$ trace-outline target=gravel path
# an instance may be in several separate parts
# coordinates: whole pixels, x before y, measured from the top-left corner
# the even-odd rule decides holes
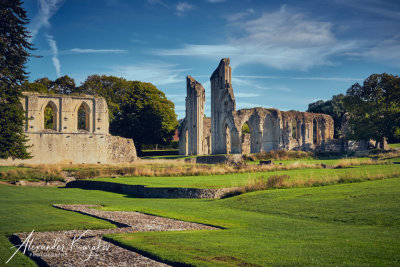
[[[219,228],[204,225],[148,215],[136,212],[110,211],[103,211],[90,208],[91,207],[97,207],[93,205],[53,205],[54,207],[77,212],[88,215],[107,220],[119,227],[115,229],[87,230],[77,230],[45,232],[20,233],[14,234],[14,240],[18,237],[20,242],[16,241],[17,246],[24,242],[24,247],[19,248],[23,252],[26,247],[26,254],[35,259],[40,265],[47,266],[168,266],[153,260],[136,253],[113,244],[102,239],[103,234],[116,233],[123,233],[153,231],[199,230],[215,230]]]

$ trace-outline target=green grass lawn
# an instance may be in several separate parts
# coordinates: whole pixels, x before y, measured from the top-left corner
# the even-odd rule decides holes
[[[393,164],[389,165],[372,165],[354,166],[349,168],[337,169],[300,169],[251,173],[237,173],[221,175],[213,175],[166,177],[130,177],[108,178],[98,178],[93,180],[98,181],[102,181],[136,185],[145,185],[151,187],[179,187],[202,188],[216,188],[233,187],[246,185],[249,180],[262,176],[267,177],[285,174],[289,175],[292,180],[300,180],[317,179],[326,180],[331,177],[335,177],[351,175],[357,175],[361,177],[382,173],[387,175],[393,173],[400,173],[400,164]]]
[[[73,212],[53,208],[51,204],[99,204],[104,206],[103,210],[115,210],[138,211],[182,220],[209,224],[226,228],[222,230],[210,231],[160,232],[111,235],[107,237],[139,251],[143,251],[157,258],[171,262],[182,262],[204,266],[270,265],[369,266],[400,265],[400,175],[399,178],[320,187],[299,188],[259,191],[221,200],[199,199],[136,199],[126,195],[93,190],[71,189],[48,187],[21,187],[0,185],[0,267],[4,264],[14,251],[6,237],[15,232],[46,231],[53,230],[109,228],[114,226],[107,222]],[[172,185],[177,186],[197,185],[202,186],[215,184],[219,186],[247,181],[249,175],[263,175],[259,173],[212,176],[140,178],[154,186]],[[287,172],[291,177],[301,179],[312,176],[321,177],[328,171],[339,175],[344,172],[357,172],[361,175],[375,173],[391,173],[398,170],[399,165],[375,165],[333,170],[321,169],[300,169]],[[31,266],[35,264],[20,253],[6,266]],[[272,175],[272,171],[265,174]],[[120,178],[130,180],[134,178]]]
[[[400,178],[324,187],[271,190],[251,193],[224,200],[158,200],[138,199],[133,206],[108,206],[107,210],[136,210],[181,219],[219,225],[228,228],[224,230],[213,231],[119,234],[107,236],[117,241],[138,251],[144,251],[160,259],[172,262],[183,262],[200,266],[216,266],[220,265],[231,266],[243,265],[264,266],[269,265],[290,266],[394,266],[400,264],[400,204]]]
[[[393,144],[388,144],[390,148],[400,149],[400,143],[395,143]]]
[[[103,192],[93,191],[88,194],[84,191],[80,190],[68,190],[59,188],[49,187],[45,188],[41,187],[20,187],[4,185],[0,185],[0,201],[1,205],[0,214],[0,266],[4,266],[5,263],[15,250],[9,248],[13,245],[8,241],[7,237],[16,232],[47,231],[69,229],[89,229],[112,228],[115,226],[105,221],[86,216],[76,213],[66,211],[52,207],[52,204],[61,203],[99,203],[99,199],[104,197],[113,198],[114,194]],[[20,253],[19,253],[5,266],[37,266],[34,263]]]
[[[5,171],[7,171],[15,169],[21,169],[26,167],[9,166],[0,166],[0,172]]]

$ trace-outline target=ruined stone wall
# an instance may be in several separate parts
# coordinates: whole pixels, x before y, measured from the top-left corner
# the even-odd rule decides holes
[[[25,133],[28,138],[29,151],[33,157],[27,160],[15,160],[9,159],[0,161],[0,164],[17,164],[21,163],[42,164],[65,163],[106,163],[129,162],[133,161],[137,159],[135,146],[131,139],[122,138],[109,135],[108,110],[106,102],[104,98],[89,96],[72,96],[48,95],[33,93],[24,93],[24,98],[21,99],[27,119],[25,127]],[[45,108],[50,105],[54,114],[53,118],[54,127],[51,129],[45,129]],[[85,120],[84,129],[79,129],[78,124],[78,110],[82,107],[85,111]]]
[[[30,93],[24,93],[24,98],[20,99],[24,108],[28,119],[25,130],[26,133],[56,132],[61,133],[75,133],[85,131],[89,133],[100,134],[108,134],[109,128],[107,103],[104,98],[89,96],[71,96],[49,95]],[[53,109],[55,121],[55,129],[45,129],[44,122],[44,112],[47,105],[50,105]],[[84,108],[87,114],[87,129],[83,130],[78,130],[78,111],[80,107]]]
[[[203,131],[203,150],[204,154],[248,153],[255,153],[280,149],[285,150],[313,150],[317,149],[324,150],[325,146],[329,140],[333,139],[333,119],[328,115],[294,111],[289,111],[285,112],[274,109],[259,108],[236,110],[236,106],[232,83],[230,60],[226,58],[221,60],[217,68],[213,73],[210,79],[211,85],[211,142],[209,143],[207,139],[206,131]],[[192,93],[188,90],[187,102],[189,99],[192,103],[187,103],[186,117],[182,126],[180,137],[180,151],[182,155],[188,150],[188,140],[195,138],[199,138],[198,135],[190,133],[189,129],[195,126],[188,123],[191,118],[193,111],[188,112],[188,107],[192,109],[197,100],[193,97],[189,97]],[[245,123],[249,126],[250,133],[246,134],[242,134],[242,128]]]
[[[318,148],[325,143],[325,141],[333,138],[333,120],[329,115],[294,111],[285,112],[274,109],[256,108],[252,109],[244,109],[238,111],[236,120],[240,122],[240,130],[245,123],[249,126],[250,132],[246,137],[241,136],[241,149],[242,153],[256,153],[264,151],[268,151],[281,149],[286,150],[310,150]],[[315,132],[316,137],[312,135],[314,131],[313,126],[316,127]],[[313,120],[319,123],[313,125]]]
[[[210,78],[211,86],[211,117],[212,149],[212,154],[224,154],[229,152],[234,153],[240,153],[240,141],[236,118],[236,106],[231,79],[231,67],[229,66],[230,60],[228,59],[222,59],[219,65]],[[230,143],[230,149],[226,146],[226,142]]]
[[[187,155],[203,155],[203,127],[205,96],[205,91],[202,85],[190,76],[187,76],[187,86],[186,109],[186,119],[188,135],[191,137],[187,140],[188,144],[188,148]]]
[[[191,76],[187,76],[187,83],[186,112],[186,116],[181,124],[179,136],[179,154],[184,155],[200,155],[208,153],[207,139],[205,138],[206,132],[204,126],[204,115],[205,95],[205,91],[202,85],[193,78]]]
[[[235,100],[231,80],[231,69],[229,66],[229,59],[222,59],[219,65],[211,77],[212,121],[212,154],[237,153],[254,153],[279,149],[290,150],[309,150],[318,148],[324,145],[325,141],[333,138],[333,120],[329,115],[294,111],[285,112],[274,109],[257,108],[249,109],[235,110]],[[250,134],[242,137],[242,128],[245,123],[249,126]]]

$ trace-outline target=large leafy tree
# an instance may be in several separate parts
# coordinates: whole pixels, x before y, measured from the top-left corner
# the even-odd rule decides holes
[[[76,87],[75,80],[67,75],[65,75],[60,77],[53,81],[46,77],[38,79],[33,82],[25,82],[23,85],[23,90],[26,91],[55,94],[64,94],[69,95],[75,93],[79,93],[79,87]]]
[[[331,100],[324,101],[322,100],[309,104],[307,111],[307,112],[318,113],[328,114],[329,115],[333,118],[334,122],[334,137],[336,138],[340,137],[341,133],[341,127],[343,115],[347,112],[344,106],[344,101],[345,97],[342,93],[338,95],[334,95]]]
[[[63,76],[58,78],[52,83],[51,92],[53,92],[59,94],[66,94],[68,95],[73,93],[77,93],[78,91],[77,87],[76,87],[74,79],[68,76],[69,75],[65,75]]]
[[[128,81],[124,79],[111,76],[106,76],[92,75],[83,83],[79,90],[84,93],[89,94],[95,94],[105,97],[109,107],[110,115],[110,133],[121,136],[133,139],[138,150],[141,151],[142,145],[149,144],[166,144],[170,142],[178,125],[177,117],[174,111],[174,104],[166,98],[165,94],[150,83],[146,83],[137,81]]]
[[[400,77],[384,73],[382,74],[374,74],[370,76],[364,81],[363,86],[357,83],[351,86],[347,91],[344,103],[346,109],[349,113],[349,127],[350,131],[348,137],[355,140],[367,140],[371,139],[380,141],[391,136],[400,136]]]
[[[27,41],[29,34],[26,28],[28,21],[26,11],[22,8],[22,4],[20,0],[1,0],[0,3],[0,158],[29,158],[26,143],[27,139],[23,132],[24,120],[25,118],[23,109],[20,100],[22,96],[21,91],[21,85],[26,79],[25,65],[30,54],[28,51],[32,49],[31,44]]]

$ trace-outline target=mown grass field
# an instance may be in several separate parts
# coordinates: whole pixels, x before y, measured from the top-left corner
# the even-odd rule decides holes
[[[396,143],[392,144],[389,144],[389,147],[395,149],[400,149],[400,143]]]
[[[400,171],[400,164],[388,165],[364,165],[341,169],[297,169],[277,172],[277,174],[287,174],[293,179],[322,179],[334,176],[365,176],[377,174],[382,175],[381,180],[315,187],[280,189],[260,191],[220,200],[198,199],[137,199],[126,195],[93,190],[71,189],[51,187],[19,187],[0,184],[0,266],[3,266],[14,250],[7,238],[13,232],[47,231],[54,230],[108,228],[114,226],[107,222],[76,213],[53,208],[51,204],[99,204],[104,206],[103,210],[115,210],[138,211],[188,221],[211,224],[225,229],[214,231],[160,232],[111,235],[107,237],[128,246],[137,251],[143,251],[161,260],[204,266],[235,266],[239,265],[258,266],[274,265],[359,266],[394,266],[400,263],[400,173],[397,178],[383,179]],[[142,184],[153,186],[222,187],[245,184],[251,176],[271,176],[275,172],[203,176],[171,177],[141,177],[107,178],[111,181]],[[33,262],[19,253],[7,266],[34,266]]]
[[[221,188],[243,186],[253,179],[263,176],[267,178],[276,175],[280,175],[284,174],[289,175],[292,181],[303,181],[311,179],[327,181],[333,178],[342,177],[364,177],[373,176],[381,173],[383,176],[392,175],[400,176],[400,164],[391,164],[389,165],[371,165],[353,166],[349,168],[333,169],[299,169],[276,171],[263,172],[245,173],[236,173],[220,175],[181,176],[175,177],[130,177],[108,178],[98,178],[93,180],[98,181],[102,181],[136,185],[143,185],[151,187],[179,187],[202,188]]]
[[[400,205],[400,179],[390,179],[378,181],[323,187],[271,190],[251,193],[228,199],[212,201],[154,200],[140,199],[133,207],[115,206],[107,207],[108,210],[137,210],[180,219],[197,221],[226,227],[226,230],[212,231],[172,233],[142,233],[122,235],[118,234],[108,236],[117,242],[154,255],[160,259],[172,262],[183,262],[201,266],[236,265],[257,266],[277,265],[290,266],[394,266],[400,264],[400,245],[398,241],[400,237]]]

